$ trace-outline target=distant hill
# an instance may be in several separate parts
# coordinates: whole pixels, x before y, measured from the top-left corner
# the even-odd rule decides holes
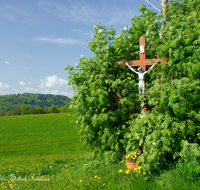
[[[3,95],[0,95],[0,111],[5,111],[5,112],[9,111],[13,104],[21,105],[24,105],[22,104],[29,105],[38,106],[44,109],[45,109],[54,105],[58,108],[62,107],[60,106],[65,106],[70,104],[70,98],[66,96],[61,95],[43,94],[24,93],[22,94]]]

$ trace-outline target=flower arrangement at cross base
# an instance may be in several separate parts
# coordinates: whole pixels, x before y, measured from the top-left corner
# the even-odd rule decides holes
[[[136,166],[136,162],[140,156],[142,154],[139,152],[135,152],[131,151],[131,152],[124,154],[123,157],[124,158],[128,169],[129,169],[133,170]]]

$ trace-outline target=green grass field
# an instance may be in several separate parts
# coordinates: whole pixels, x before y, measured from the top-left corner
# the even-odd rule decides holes
[[[9,187],[11,183],[7,183],[7,186],[5,186],[6,181],[11,182],[12,177],[10,175],[23,178],[27,175],[30,179],[33,175],[41,179],[45,177],[49,177],[55,175],[68,169],[66,166],[77,162],[77,159],[84,159],[90,152],[87,147],[83,147],[79,139],[74,123],[69,120],[73,117],[68,113],[61,113],[59,114],[49,114],[17,116],[3,117],[0,118],[0,179],[3,175],[4,180],[2,186],[3,187]],[[23,182],[21,181],[16,181],[15,179],[16,185]]]
[[[92,189],[96,190],[101,189],[116,190],[127,189],[125,190],[140,189],[147,190],[162,189],[169,190],[199,189],[200,185],[200,163],[195,161],[186,164],[180,163],[169,171],[165,171],[159,176],[153,176],[152,180],[146,181],[136,175],[139,171],[131,171],[127,172],[125,162],[121,162],[117,164],[107,164],[99,162],[95,164],[85,159],[91,152],[89,148],[82,145],[79,139],[75,125],[70,119],[74,116],[69,113],[58,113],[60,114],[32,115],[18,116],[0,117],[0,189],[18,189],[22,190],[33,189],[51,189],[55,190],[68,189]]]

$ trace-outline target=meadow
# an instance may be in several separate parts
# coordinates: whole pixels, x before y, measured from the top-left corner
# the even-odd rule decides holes
[[[107,164],[103,162],[92,163],[87,157],[91,154],[90,148],[82,144],[78,132],[72,119],[73,115],[69,113],[59,113],[57,114],[27,115],[3,117],[0,118],[0,189],[76,189],[145,189],[199,189],[200,185],[200,164],[196,161],[192,161],[188,163],[180,163],[176,165],[172,165],[170,170],[163,171],[161,175],[154,175],[148,180],[137,174],[141,171],[127,171],[124,160],[116,164]]]

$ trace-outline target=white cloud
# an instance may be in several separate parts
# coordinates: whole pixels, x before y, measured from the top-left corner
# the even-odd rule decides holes
[[[68,38],[56,38],[42,37],[37,37],[36,40],[38,41],[42,41],[54,43],[63,44],[72,44],[70,45],[77,44],[86,44],[86,42],[82,42],[84,41]]]
[[[101,2],[101,6],[97,5],[95,6],[90,3],[81,3],[81,1],[71,1],[74,3],[67,2],[67,5],[59,3],[50,2],[43,1],[37,5],[50,14],[53,15],[61,20],[66,22],[67,21],[72,20],[83,23],[88,24],[95,24],[101,22],[105,24],[113,25],[114,24],[119,24],[123,23],[125,25],[129,23],[130,23],[132,16],[137,13],[137,7],[133,12],[133,9],[125,9],[127,10],[122,9],[122,7],[116,5],[114,1],[105,4]]]
[[[4,62],[4,63],[9,65],[10,63],[7,61]]]
[[[50,94],[59,95],[60,94],[58,90],[51,91],[47,90],[43,90],[42,94],[43,93],[46,94]]]
[[[1,81],[0,83],[0,90],[3,90],[10,89],[10,86],[6,84],[3,84]]]
[[[24,86],[26,86],[26,83],[24,81],[20,81],[19,84],[19,85]]]
[[[35,21],[35,17],[38,15],[32,11],[33,10],[28,7],[30,6],[26,6],[25,3],[20,5],[20,4],[13,5],[9,4],[1,3],[0,6],[0,16],[10,20],[12,21],[19,22],[30,23],[34,23]]]
[[[40,6],[44,6],[42,5],[46,3],[46,1],[45,0],[41,0],[37,5]]]
[[[46,94],[51,94],[58,95],[62,95],[66,96],[70,98],[73,96],[71,93],[65,92],[60,92],[57,90],[52,91],[46,90],[45,90],[41,93]]]
[[[58,77],[57,75],[51,75],[53,76],[48,76],[44,79],[40,79],[40,83],[39,87],[43,89],[44,88],[46,87],[51,88],[61,88],[68,87],[68,81]]]
[[[44,79],[40,79],[40,85],[38,86],[39,88],[44,89],[45,87],[45,80]]]
[[[57,78],[59,77],[55,75],[51,76],[49,76],[45,79],[47,79],[46,86],[49,87],[54,87],[52,88],[61,87],[66,87],[68,85],[68,81],[61,78]]]
[[[33,92],[33,93],[38,91],[38,90],[30,87],[26,87],[24,90],[24,92]]]
[[[73,94],[68,92],[60,92],[60,95],[64,95],[70,97],[68,98],[72,98]]]
[[[94,35],[93,32],[84,32],[80,30],[74,29],[72,30],[75,32],[81,34],[88,37],[93,38]]]
[[[29,81],[28,82],[29,84],[33,84],[33,82]]]

